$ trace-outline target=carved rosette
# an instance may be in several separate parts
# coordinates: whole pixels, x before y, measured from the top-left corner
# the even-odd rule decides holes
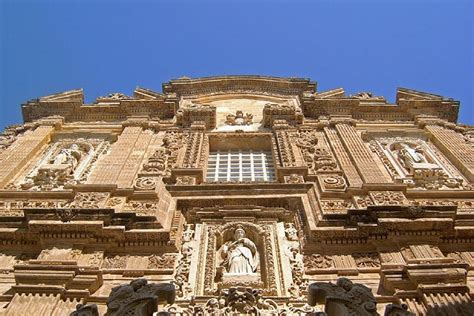
[[[346,188],[346,182],[343,176],[336,174],[334,175],[322,175],[317,178],[319,178],[319,182],[323,191],[344,191]]]
[[[141,177],[137,179],[134,186],[136,190],[153,190],[156,188],[158,179],[153,177]]]

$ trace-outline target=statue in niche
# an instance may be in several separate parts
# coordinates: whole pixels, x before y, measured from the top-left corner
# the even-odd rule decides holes
[[[76,168],[81,158],[82,154],[79,145],[74,143],[68,147],[62,148],[56,156],[51,159],[50,159],[49,163],[52,164],[66,164],[71,166],[73,170]]]
[[[259,262],[259,255],[255,243],[248,238],[245,237],[246,235],[245,231],[242,226],[236,228],[234,235],[234,240],[226,242],[222,247],[221,251],[221,255],[224,260],[221,265],[225,268],[226,273],[230,274],[245,275],[256,273]]]

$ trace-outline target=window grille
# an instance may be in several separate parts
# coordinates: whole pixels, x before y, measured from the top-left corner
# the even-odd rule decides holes
[[[274,181],[275,175],[273,165],[271,152],[267,151],[246,151],[238,150],[220,151],[216,151],[210,152],[209,156],[207,172],[207,182],[221,181],[236,182],[244,182],[253,181],[257,182]]]

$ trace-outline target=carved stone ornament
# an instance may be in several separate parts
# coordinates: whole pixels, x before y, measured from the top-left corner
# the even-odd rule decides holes
[[[290,241],[298,241],[298,232],[293,223],[285,223],[285,232],[286,238]]]
[[[334,261],[332,257],[327,255],[316,254],[313,254],[309,255],[304,255],[303,259],[305,270],[313,270],[324,269],[333,268],[334,266]]]
[[[98,101],[107,100],[129,100],[133,99],[133,98],[122,93],[121,93],[115,92],[117,93],[111,93],[105,96],[102,96],[98,98]]]
[[[318,313],[316,308],[306,305],[298,307],[289,304],[286,306],[279,306],[273,299],[263,297],[261,290],[247,287],[233,287],[226,290],[222,290],[217,298],[212,298],[208,300],[204,306],[195,306],[193,303],[188,309],[188,313],[196,315],[278,315],[296,315],[312,313]],[[324,315],[322,314],[313,314],[316,315]]]
[[[462,187],[463,183],[463,179],[444,157],[440,154],[437,148],[423,139],[414,137],[388,137],[384,138],[376,138],[370,141],[369,148],[379,156],[389,172],[395,180],[406,185],[410,188],[427,190],[444,189],[458,189]]]
[[[140,174],[144,176],[162,176],[166,177],[171,175],[171,170],[177,166],[178,151],[182,148],[184,148],[188,138],[188,134],[180,132],[168,131],[163,138],[161,146],[151,155],[143,166]]]
[[[161,255],[153,255],[149,256],[148,261],[148,269],[154,269],[158,270],[165,269],[173,269],[176,261],[176,256],[173,254],[165,254]]]
[[[238,125],[251,125],[253,122],[253,115],[249,113],[246,113],[245,116],[241,110],[237,110],[235,114],[230,114],[226,116],[226,120],[224,124],[233,126]]]
[[[352,202],[347,200],[339,200],[333,199],[335,200],[320,200],[321,207],[324,214],[346,214],[348,209],[352,208],[353,206]]]
[[[338,165],[328,145],[325,137],[322,132],[313,130],[300,130],[294,137],[294,142],[300,149],[303,157],[308,167],[310,173],[333,171],[338,170]]]
[[[102,139],[90,139],[80,138],[78,139],[62,139],[51,144],[34,167],[25,177],[21,177],[17,182],[11,184],[12,187],[23,190],[60,190],[66,185],[70,185],[80,183],[86,181],[93,165],[100,155],[104,154],[110,144]]]
[[[156,201],[152,201],[130,200],[124,205],[123,209],[124,211],[128,211],[136,213],[137,215],[148,216],[155,216],[159,206],[159,203]]]
[[[76,209],[56,209],[55,212],[57,217],[63,222],[68,222],[75,218],[77,216],[78,212],[78,210]]]
[[[265,127],[272,127],[275,121],[280,120],[285,120],[293,124],[302,124],[304,117],[301,108],[295,105],[288,103],[283,104],[275,103],[268,103],[264,106],[263,113],[263,123]]]
[[[156,187],[158,179],[154,177],[141,177],[137,179],[135,183],[135,188],[138,190],[154,190]]]
[[[179,258],[174,279],[177,286],[177,296],[181,298],[182,297],[187,297],[192,291],[192,287],[189,281],[189,277],[193,248],[190,244],[190,238],[189,240],[183,235],[183,244],[181,248],[181,257]],[[187,235],[195,233],[189,226],[186,230]]]
[[[98,308],[96,304],[77,304],[76,306],[76,310],[71,313],[70,316],[99,316]]]
[[[195,185],[197,182],[196,178],[191,176],[181,176],[176,178],[176,185]]]
[[[353,255],[354,259],[358,268],[375,268],[380,267],[380,259],[378,255],[378,253],[356,253],[354,254]]]
[[[145,279],[137,279],[130,282],[130,284],[121,285],[113,288],[106,302],[108,308],[104,316],[120,316],[125,315],[146,316],[150,316],[157,311],[159,301],[165,301],[169,304],[174,303],[175,297],[175,288],[173,284],[169,283],[150,283]]]
[[[287,176],[284,176],[284,179],[285,183],[292,184],[298,184],[305,183],[304,177],[301,175],[295,174],[291,174]]]
[[[320,182],[323,189],[323,190],[328,191],[344,191],[346,187],[346,182],[343,176],[339,175],[321,175],[320,178]]]
[[[86,209],[101,208],[105,205],[105,201],[106,201],[109,195],[109,193],[101,192],[78,192],[75,197],[73,202],[72,205],[74,208],[84,208]]]
[[[330,316],[348,315],[371,316],[378,315],[376,308],[376,301],[371,289],[361,284],[354,283],[350,280],[346,278],[339,278],[335,284],[328,282],[316,282],[309,285],[308,290],[308,304],[312,306],[316,305],[318,303],[325,305],[325,312]]]
[[[376,191],[374,192],[370,192],[370,195],[375,202],[376,205],[407,205],[408,201],[403,192],[395,191]]]
[[[363,100],[383,100],[385,99],[381,96],[374,96],[372,92],[360,92],[354,95],[351,95],[352,98],[355,98]]]

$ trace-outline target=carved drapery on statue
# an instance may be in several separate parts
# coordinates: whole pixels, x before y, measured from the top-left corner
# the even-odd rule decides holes
[[[213,225],[207,226],[207,236],[205,240],[205,244],[201,244],[201,251],[207,250],[202,255],[202,263],[205,274],[203,279],[203,283],[202,294],[208,295],[210,294],[215,295],[220,289],[238,286],[249,286],[262,289],[265,295],[277,295],[278,291],[275,270],[279,260],[276,254],[275,249],[273,231],[271,227],[267,225],[258,225],[250,223],[230,223],[217,227]]]
[[[370,148],[379,156],[389,172],[395,180],[405,184],[410,188],[429,190],[438,189],[461,189],[465,183],[462,177],[459,173],[441,154],[436,147],[421,138],[415,137],[379,137],[370,140]]]
[[[226,242],[222,247],[220,251],[221,255],[224,260],[220,266],[224,267],[227,274],[244,275],[253,274],[257,271],[259,264],[259,254],[255,243],[249,239],[245,237],[245,230],[240,226],[235,229],[234,240]]]
[[[63,189],[65,185],[71,185],[85,182],[99,156],[106,153],[109,147],[109,142],[102,139],[81,138],[77,139],[61,139],[51,144],[30,171],[25,175],[10,185],[11,188],[26,190],[58,190]]]

